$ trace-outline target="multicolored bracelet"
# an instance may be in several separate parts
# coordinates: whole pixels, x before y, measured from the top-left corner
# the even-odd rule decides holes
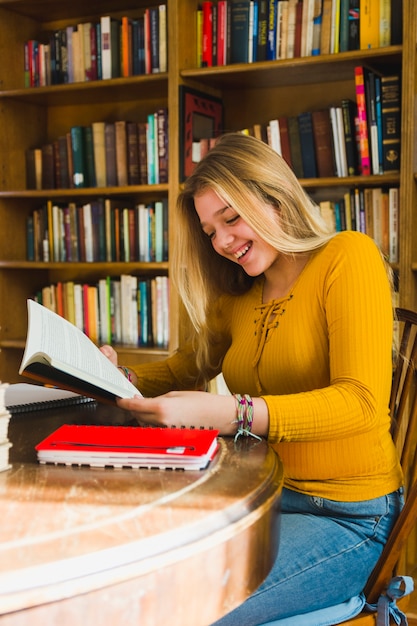
[[[130,371],[127,367],[121,366],[117,366],[117,367],[124,375],[128,380],[130,382],[132,382],[132,376]]]
[[[246,394],[243,396],[239,394],[233,394],[237,404],[237,418],[236,416],[237,429],[234,440],[236,441],[242,435],[247,436],[251,436],[259,440],[262,438],[251,432],[254,415],[254,408],[253,401],[250,395]]]

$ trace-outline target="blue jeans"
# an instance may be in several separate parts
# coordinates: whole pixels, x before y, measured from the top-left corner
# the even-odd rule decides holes
[[[399,490],[388,495],[365,501],[351,502],[340,502],[312,496],[307,496],[284,488],[282,496],[280,538],[278,556],[269,575],[259,588],[240,606],[216,622],[214,626],[254,626],[273,620],[300,614],[340,603],[360,593],[379,557],[393,525],[403,505],[403,489]]]

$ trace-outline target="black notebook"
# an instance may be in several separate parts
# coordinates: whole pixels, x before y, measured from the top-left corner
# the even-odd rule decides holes
[[[13,414],[18,413],[41,410],[51,408],[62,407],[95,402],[93,398],[74,393],[70,391],[33,384],[21,383],[17,383],[8,385],[5,392],[5,405],[8,411]]]

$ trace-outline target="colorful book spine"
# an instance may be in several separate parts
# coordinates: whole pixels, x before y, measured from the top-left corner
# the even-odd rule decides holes
[[[367,111],[366,104],[365,83],[364,68],[361,66],[355,66],[355,85],[356,93],[357,113],[360,151],[360,173],[365,176],[371,174],[371,165],[369,148]]]

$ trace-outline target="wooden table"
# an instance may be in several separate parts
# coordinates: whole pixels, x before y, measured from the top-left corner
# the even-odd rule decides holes
[[[220,439],[220,451],[207,469],[202,471],[120,470],[37,465],[34,445],[62,423],[127,424],[127,414],[109,406],[95,406],[87,408],[51,409],[13,416],[9,428],[12,468],[0,474],[0,626],[40,625],[143,626],[207,626],[238,605],[257,588],[269,571],[277,551],[282,468],[278,457],[266,443],[241,438],[236,446],[232,440]]]

